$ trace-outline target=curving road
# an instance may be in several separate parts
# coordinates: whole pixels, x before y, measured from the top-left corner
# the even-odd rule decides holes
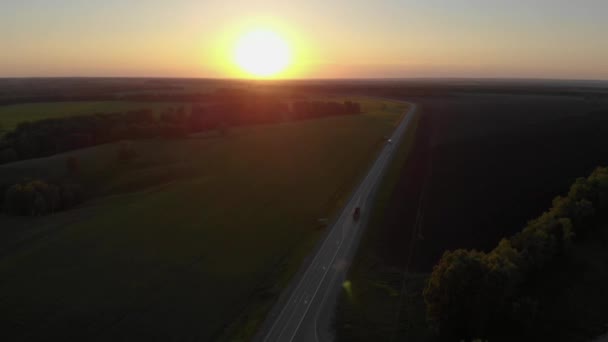
[[[373,196],[388,165],[410,122],[416,109],[416,105],[411,104],[410,108],[403,119],[390,138],[393,143],[387,143],[378,156],[375,162],[345,207],[337,220],[330,229],[309,266],[299,278],[297,283],[290,286],[266,319],[265,327],[261,331],[259,339],[266,342],[283,341],[328,341],[333,339],[329,329],[336,301],[358,243],[360,235],[365,224],[368,214],[373,202]],[[356,207],[360,207],[361,217],[359,221],[353,220],[353,212]]]

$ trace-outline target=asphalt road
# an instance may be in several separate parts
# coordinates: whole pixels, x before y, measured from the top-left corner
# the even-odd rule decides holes
[[[351,262],[373,201],[373,197],[383,175],[393,156],[396,149],[412,119],[416,106],[412,104],[409,110],[390,138],[393,143],[387,143],[378,156],[375,162],[352,196],[340,215],[328,232],[308,267],[301,276],[297,279],[298,283],[287,288],[288,293],[282,295],[283,299],[276,304],[281,307],[275,307],[269,315],[262,331],[264,335],[260,336],[262,341],[331,341],[333,337],[329,329],[336,302],[346,275],[349,266]],[[353,219],[353,213],[356,207],[360,207],[362,217],[357,221]]]

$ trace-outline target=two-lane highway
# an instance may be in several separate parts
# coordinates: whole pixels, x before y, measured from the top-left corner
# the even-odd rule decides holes
[[[297,285],[291,287],[286,291],[291,291],[285,299],[277,304],[282,306],[274,309],[268,317],[261,339],[266,342],[281,341],[324,341],[333,339],[329,332],[329,325],[339,292],[359,240],[360,235],[373,202],[373,195],[404,134],[411,122],[416,106],[412,103],[410,108],[390,138],[393,143],[387,143],[382,150],[368,173],[352,196],[337,220],[329,231],[309,266],[301,276]],[[361,220],[353,220],[353,212],[358,206],[361,211]]]

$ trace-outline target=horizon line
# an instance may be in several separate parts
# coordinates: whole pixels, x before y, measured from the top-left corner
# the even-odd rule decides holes
[[[119,79],[180,80],[198,80],[221,81],[271,82],[292,81],[432,81],[436,80],[451,81],[559,81],[582,82],[597,82],[601,83],[608,82],[608,79],[563,78],[557,77],[503,77],[499,76],[463,77],[456,77],[452,76],[444,77],[435,76],[421,77],[330,77],[300,78],[249,78],[227,77],[194,77],[172,76],[121,76],[113,75],[111,76],[0,76],[0,80],[9,80],[64,79]]]

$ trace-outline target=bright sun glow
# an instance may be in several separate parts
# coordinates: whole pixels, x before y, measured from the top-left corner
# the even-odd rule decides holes
[[[270,77],[275,76],[286,69],[289,66],[291,58],[291,52],[289,47],[285,40],[275,33],[271,31],[263,30],[256,30],[248,33],[241,37],[237,43],[234,57],[236,64],[246,72],[255,77]]]

